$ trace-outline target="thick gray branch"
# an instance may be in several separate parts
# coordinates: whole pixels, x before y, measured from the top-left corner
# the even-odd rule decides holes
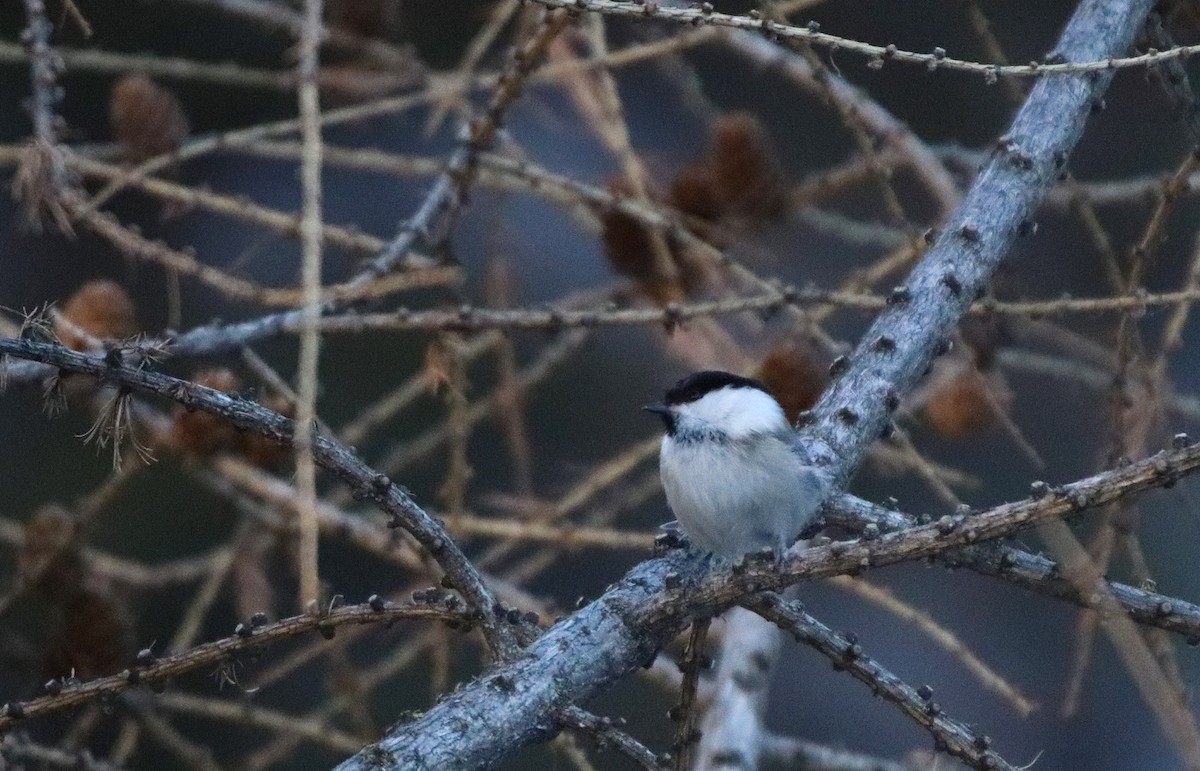
[[[870,445],[887,425],[899,396],[913,388],[1027,223],[1031,221],[1042,195],[1064,168],[1091,112],[1111,81],[1111,73],[1097,73],[1044,79],[1036,85],[1008,132],[999,141],[962,202],[936,236],[934,244],[903,285],[893,293],[891,307],[881,312],[840,375],[817,403],[806,436],[826,445],[824,457],[844,483],[857,468]],[[1151,6],[1150,0],[1085,0],[1078,8],[1050,56],[1055,61],[1077,62],[1119,56],[1127,49]]]

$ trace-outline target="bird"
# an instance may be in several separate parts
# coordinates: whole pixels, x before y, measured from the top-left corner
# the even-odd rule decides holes
[[[769,550],[778,556],[812,523],[833,482],[826,471],[809,463],[779,403],[760,381],[721,371],[705,370],[686,376],[666,392],[663,402],[643,408],[662,417],[666,429],[660,447],[660,474],[667,501],[692,547],[719,560],[734,561],[748,554]]]

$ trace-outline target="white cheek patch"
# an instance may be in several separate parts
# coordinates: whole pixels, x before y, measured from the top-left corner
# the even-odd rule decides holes
[[[758,433],[768,433],[789,427],[781,406],[768,394],[755,388],[724,388],[711,392],[693,402],[678,407],[678,415],[687,423],[720,429],[730,438],[735,439]]]

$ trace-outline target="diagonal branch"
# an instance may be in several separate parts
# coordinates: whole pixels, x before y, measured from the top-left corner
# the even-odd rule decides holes
[[[983,575],[995,577],[1039,594],[1073,603],[1081,607],[1092,607],[1096,601],[1095,593],[1083,593],[1062,575],[1059,565],[1054,560],[1009,546],[994,544],[984,544],[941,554],[946,566],[967,568]],[[1113,581],[1106,581],[1107,591],[1134,622],[1182,635],[1192,645],[1200,644],[1200,606],[1174,597]],[[858,532],[866,532],[869,538],[880,532],[900,531],[913,526],[917,520],[912,516],[876,505],[851,495],[841,495],[825,506],[824,517],[828,524]]]
[[[963,760],[973,767],[1015,771],[1015,767],[989,749],[990,741],[987,736],[975,733],[967,725],[944,714],[937,702],[932,700],[932,690],[925,686],[916,690],[863,653],[856,636],[850,633],[838,634],[807,613],[796,603],[783,602],[776,595],[764,594],[745,601],[744,606],[791,633],[797,641],[813,647],[832,661],[837,669],[846,671],[872,688],[873,693],[895,704],[934,737],[935,747]]]
[[[400,620],[436,620],[461,624],[470,623],[470,615],[460,607],[448,608],[441,604],[417,602],[392,603],[373,595],[370,602],[336,608],[322,614],[303,614],[268,623],[260,619],[238,624],[232,636],[195,646],[175,654],[156,657],[149,648],[139,652],[135,665],[118,674],[80,682],[72,678],[50,681],[47,685],[47,695],[25,702],[12,701],[5,704],[0,719],[0,730],[10,728],[15,722],[62,710],[121,693],[139,685],[164,686],[170,680],[181,675],[235,660],[239,656],[268,647],[286,639],[314,631],[332,636],[338,626],[371,623],[392,624]]]
[[[1088,116],[1112,76],[1094,74],[1040,80],[959,206],[935,238],[932,247],[905,282],[892,293],[890,307],[882,311],[845,366],[834,366],[841,373],[813,409],[812,422],[804,435],[826,445],[824,457],[844,483],[857,468],[870,445],[886,428],[900,397],[914,386],[936,355],[944,352],[953,329],[1033,215],[1042,195],[1061,171],[1082,132]],[[1129,44],[1151,5],[1145,0],[1084,1],[1071,19],[1051,57],[1077,61],[1120,54]]]
[[[392,526],[404,528],[428,551],[446,574],[445,580],[461,593],[476,613],[489,644],[495,649],[512,636],[512,630],[494,620],[493,609],[499,604],[479,573],[440,523],[415,503],[405,489],[368,466],[350,448],[315,431],[311,448],[315,461],[350,485],[357,499],[371,502],[392,517]],[[0,355],[36,360],[56,367],[62,373],[87,374],[127,389],[164,396],[189,409],[201,410],[224,417],[236,427],[257,432],[280,444],[289,445],[294,441],[294,421],[249,400],[149,370],[143,362],[131,367],[123,363],[120,349],[113,349],[103,357],[79,353],[58,345],[11,338],[0,338]]]

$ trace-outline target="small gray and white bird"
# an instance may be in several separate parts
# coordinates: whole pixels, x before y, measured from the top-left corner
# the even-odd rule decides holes
[[[770,549],[780,554],[812,521],[830,486],[830,477],[822,470],[807,464],[783,410],[761,382],[720,371],[701,371],[684,378],[666,393],[664,403],[643,408],[661,416],[667,429],[660,450],[660,474],[669,505],[694,547],[723,559],[736,559],[748,553]]]

